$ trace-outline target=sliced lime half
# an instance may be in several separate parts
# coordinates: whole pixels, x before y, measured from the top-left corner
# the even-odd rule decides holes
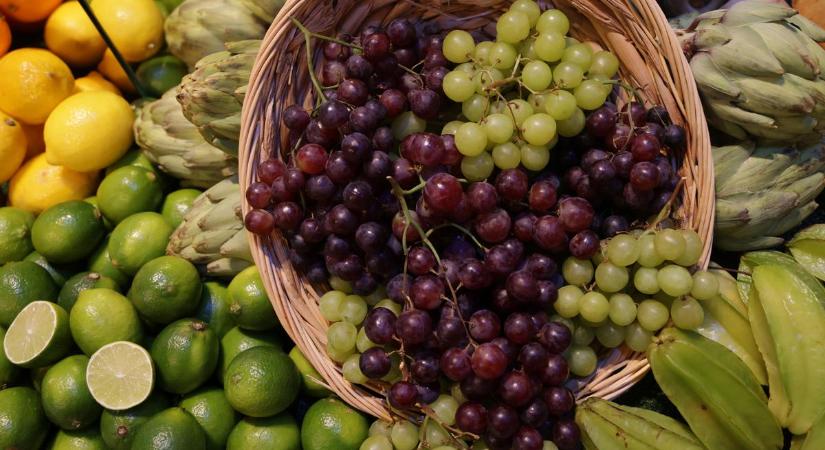
[[[89,390],[94,399],[106,409],[118,411],[131,408],[141,403],[148,398],[152,391],[155,377],[154,368],[150,355],[145,349],[136,344],[126,341],[118,341],[103,346],[91,356],[86,373],[86,382]]]
[[[67,312],[57,304],[47,301],[34,301],[26,306],[15,318],[7,330],[3,343],[5,353],[9,361],[16,365],[28,368],[41,367],[55,362],[67,354],[72,342]]]

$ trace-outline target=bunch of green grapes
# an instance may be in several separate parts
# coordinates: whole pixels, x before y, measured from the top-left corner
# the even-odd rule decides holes
[[[594,51],[594,45],[566,36],[571,25],[563,12],[553,9],[542,12],[534,0],[517,0],[496,22],[496,41],[475,42],[471,34],[462,30],[453,30],[444,38],[443,55],[457,66],[444,77],[442,87],[448,98],[462,104],[463,120],[450,122],[444,127],[443,134],[454,134],[457,150],[464,156],[461,167],[465,178],[476,181],[487,178],[495,168],[510,169],[521,165],[530,171],[542,170],[549,162],[549,151],[560,137],[574,137],[585,128],[585,111],[595,110],[604,104],[614,85],[608,81],[618,72],[618,59],[610,51]]]

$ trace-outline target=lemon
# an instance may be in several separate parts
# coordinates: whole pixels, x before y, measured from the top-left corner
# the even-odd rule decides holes
[[[47,160],[52,164],[61,165],[77,171],[86,172],[102,169],[118,160],[127,152],[133,141],[132,125],[134,120],[134,113],[129,104],[121,97],[108,91],[91,91],[75,94],[57,106],[47,120],[44,130]]]
[[[89,358],[84,355],[72,355],[54,364],[46,373],[41,382],[41,400],[46,416],[53,423],[66,430],[75,430],[84,428],[94,423],[99,419],[102,409],[95,401],[90,394],[86,382],[86,370]]]
[[[71,94],[74,86],[74,78],[68,66],[58,57],[47,50],[31,48],[23,48],[11,52],[0,58],[0,80],[4,80],[0,87],[0,109],[19,120],[28,124],[43,124],[51,112],[58,104]]]
[[[147,59],[159,51],[163,43],[163,31],[164,19],[162,13],[153,0],[95,0],[92,5],[93,11],[111,38],[114,44],[128,62],[139,62]]]
[[[34,389],[27,387],[14,387],[0,391],[0,436],[0,449],[39,449],[47,434],[48,424],[39,400],[39,395]]]
[[[130,93],[136,93],[136,89],[129,78],[127,74],[120,65],[111,50],[108,49],[104,52],[103,57],[97,67],[97,71],[101,73],[104,77],[113,83],[122,91]]]
[[[3,342],[4,350],[9,361],[16,365],[28,368],[34,368],[48,365],[58,360],[68,352],[72,344],[69,326],[69,317],[63,308],[56,304],[46,301],[36,301],[31,303],[22,310],[8,328]]]
[[[15,206],[37,214],[54,205],[70,200],[81,200],[89,196],[96,188],[97,173],[75,171],[62,166],[51,165],[47,161],[44,153],[31,159],[22,166],[11,180],[9,188],[9,202],[11,206]]]
[[[4,182],[10,179],[21,166],[26,155],[27,144],[25,132],[20,123],[9,116],[0,111],[0,183]]]
[[[117,411],[129,409],[142,403],[148,398],[154,388],[154,367],[149,353],[142,347],[131,342],[120,341],[107,344],[91,356],[86,373],[86,383],[93,398],[104,408]]]
[[[44,37],[46,45],[50,50],[71,66],[78,67],[86,67],[99,62],[107,46],[86,14],[79,2],[67,2],[62,4],[49,16],[44,29]]]
[[[45,150],[45,143],[43,135],[44,124],[30,125],[20,122],[26,138],[26,154],[25,159],[28,160],[39,154],[43,153]]]
[[[93,91],[108,91],[118,95],[122,95],[117,86],[103,77],[98,71],[91,71],[85,76],[75,80],[75,93]]]

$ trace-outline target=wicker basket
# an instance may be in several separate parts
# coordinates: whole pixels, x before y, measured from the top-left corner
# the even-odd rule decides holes
[[[417,17],[450,28],[483,29],[493,34],[495,20],[510,2],[503,0],[292,0],[283,7],[266,35],[252,73],[243,110],[240,150],[240,183],[243,190],[254,180],[257,163],[287,145],[287,138],[280,125],[282,110],[294,103],[312,105],[310,78],[307,73],[305,40],[290,18],[296,18],[314,32],[324,34],[357,33],[364,24],[386,24],[398,17]],[[708,130],[692,75],[675,36],[654,0],[555,0],[554,5],[571,17],[571,35],[582,40],[593,41],[615,53],[621,62],[620,77],[627,83],[640,89],[646,101],[664,105],[675,122],[687,128],[688,144],[685,154],[679,155],[684,182],[676,215],[683,225],[695,229],[706,242],[700,265],[707,265],[711,245],[714,204],[713,169]],[[350,405],[379,418],[390,419],[391,415],[378,386],[355,386],[344,379],[338,366],[327,357],[325,348],[327,323],[320,314],[317,291],[289,263],[284,240],[279,236],[263,239],[250,234],[252,252],[281,325],[323,377],[326,385]],[[613,399],[637,382],[650,369],[643,355],[623,349],[603,355],[596,373],[579,384],[577,399],[595,396]],[[316,41],[312,52],[317,68],[322,56]],[[244,200],[244,214],[250,208]]]

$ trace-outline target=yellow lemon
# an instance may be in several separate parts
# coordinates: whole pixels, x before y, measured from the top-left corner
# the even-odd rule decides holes
[[[25,159],[27,160],[45,151],[45,144],[43,134],[44,125],[29,125],[21,123],[22,128],[26,138],[26,154]]]
[[[103,57],[97,68],[98,71],[107,79],[116,85],[121,90],[130,93],[134,93],[137,91],[126,73],[120,65],[111,50],[107,49],[104,53]]]
[[[0,113],[0,183],[4,182],[11,178],[22,163],[26,154],[26,136],[19,122],[1,112]]]
[[[45,124],[44,133],[47,160],[50,164],[61,165],[76,171],[85,172],[103,169],[118,160],[127,152],[133,141],[132,125],[134,121],[134,113],[130,106],[122,97],[107,91],[90,91],[76,94],[63,101],[51,114]]]
[[[9,201],[10,205],[38,214],[44,210],[56,204],[71,200],[79,200],[88,197],[96,188],[97,172],[77,172],[62,166],[51,165],[46,160],[45,154],[40,154],[25,163],[17,172],[11,180],[9,188]]]
[[[45,42],[48,48],[70,65],[76,67],[84,67],[96,64],[101,58],[107,46],[84,11],[78,1],[62,3],[50,16],[45,26],[44,33]]]
[[[47,50],[31,48],[23,48],[11,52],[0,58],[0,109],[26,124],[43,124],[51,112],[60,102],[71,94],[74,84],[74,79],[70,69],[62,60]]]
[[[117,86],[107,80],[97,71],[91,71],[85,76],[75,80],[75,93],[91,91],[108,91],[121,96],[121,93]]]
[[[159,51],[163,43],[163,30],[164,18],[160,10],[153,0],[95,0],[92,4],[92,9],[118,49],[128,62],[139,62],[147,59]]]

